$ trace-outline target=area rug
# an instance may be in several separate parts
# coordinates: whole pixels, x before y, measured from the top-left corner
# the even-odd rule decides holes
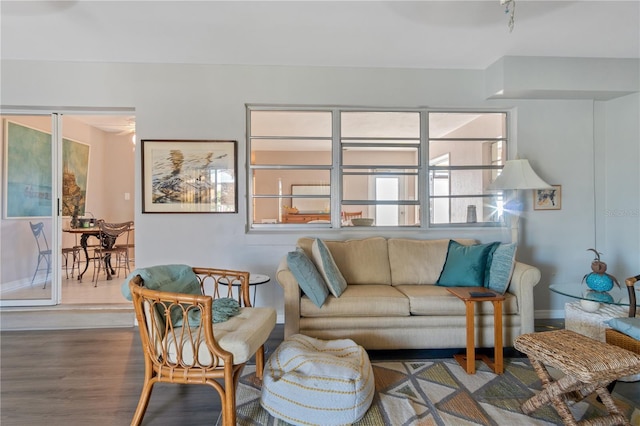
[[[375,377],[376,395],[370,408],[364,417],[354,425],[360,426],[381,426],[386,425],[401,426],[453,425],[457,426],[474,425],[562,425],[561,420],[553,408],[548,406],[535,411],[531,416],[523,415],[519,408],[522,402],[541,390],[541,385],[527,358],[505,359],[505,373],[497,376],[483,363],[477,361],[477,372],[473,375],[467,374],[454,359],[438,359],[407,361],[384,361],[372,362]],[[243,373],[237,390],[237,424],[244,426],[284,426],[289,424],[273,417],[260,406],[261,382],[255,377],[255,366],[247,365]],[[587,419],[605,414],[604,407],[592,396],[570,407],[576,419]],[[634,426],[640,424],[640,409],[614,395],[616,402]],[[322,419],[318,419],[317,424],[323,425]]]

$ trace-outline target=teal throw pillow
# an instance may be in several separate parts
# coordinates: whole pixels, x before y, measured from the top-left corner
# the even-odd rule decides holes
[[[488,268],[488,282],[486,287],[498,293],[503,294],[507,291],[513,272],[515,264],[515,258],[517,246],[515,242],[510,244],[501,244],[496,247],[491,258]]]
[[[329,290],[335,297],[339,297],[343,293],[347,286],[346,281],[339,270],[330,252],[325,243],[321,240],[316,238],[312,245],[312,252],[313,260],[318,270],[325,281]]]
[[[296,279],[301,289],[318,308],[322,307],[328,296],[329,291],[325,282],[314,264],[305,253],[302,249],[298,249],[287,254],[287,263],[289,268]]]
[[[466,246],[450,239],[447,254],[444,266],[436,285],[450,287],[480,287],[484,286],[485,280],[485,273],[489,256],[499,243],[492,243]]]
[[[640,317],[623,317],[621,318],[613,318],[607,321],[608,325],[615,330],[616,330],[637,340],[640,340]]]

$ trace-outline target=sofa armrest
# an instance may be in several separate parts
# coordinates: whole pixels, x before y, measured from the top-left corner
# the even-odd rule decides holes
[[[507,291],[517,297],[518,307],[521,317],[521,332],[524,334],[534,332],[534,302],[533,287],[539,283],[541,276],[540,270],[538,268],[516,261],[510,285]]]
[[[300,313],[300,302],[301,294],[299,285],[296,279],[293,275],[288,266],[286,257],[283,258],[278,267],[276,273],[276,280],[284,290],[285,331],[285,339],[292,335],[299,333]]]

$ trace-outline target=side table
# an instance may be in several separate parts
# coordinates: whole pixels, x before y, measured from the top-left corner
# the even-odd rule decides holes
[[[475,302],[492,301],[494,312],[494,359],[493,363],[486,355],[478,355],[496,374],[503,374],[503,347],[502,312],[502,303],[505,298],[503,295],[497,294],[486,288],[482,287],[450,287],[446,289],[465,303],[466,309],[466,355],[457,354],[453,356],[468,374],[475,374]],[[488,296],[474,297],[470,294],[478,292],[487,293]]]
[[[579,301],[565,303],[565,329],[571,330],[594,339],[603,342],[605,341],[605,329],[608,328],[606,321],[618,317],[626,317],[629,311],[625,307],[614,305],[605,305],[600,307],[597,311],[593,312],[585,311],[581,306],[581,301]]]
[[[250,273],[249,284],[249,288],[253,287],[254,291],[253,300],[252,306],[255,306],[256,296],[257,290],[257,286],[268,283],[270,281],[270,277],[268,275],[260,274],[256,274]],[[231,284],[235,287],[240,287],[240,283],[236,284]]]

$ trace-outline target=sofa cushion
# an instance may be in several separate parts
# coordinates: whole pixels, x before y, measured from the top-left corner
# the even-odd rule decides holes
[[[295,251],[289,252],[287,256],[287,264],[302,290],[316,306],[321,307],[324,303],[329,293],[326,283],[311,260],[302,249],[299,248]]]
[[[409,299],[393,287],[385,285],[349,285],[339,298],[329,296],[320,310],[306,295],[300,299],[300,311],[302,317],[352,317],[381,316],[410,316]]]
[[[312,257],[319,272],[324,279],[330,292],[336,297],[340,297],[343,292],[347,287],[347,283],[336,264],[332,255],[322,240],[316,239],[312,246]]]
[[[412,285],[435,284],[439,277],[446,259],[450,239],[423,240],[391,238],[388,241],[388,252],[391,275],[391,281],[392,285]],[[475,244],[477,241],[470,239],[458,239],[457,241],[465,245]]]
[[[455,287],[484,286],[485,282],[485,274],[487,267],[489,257],[496,248],[499,243],[480,244],[469,246],[463,245],[455,241],[451,240],[448,247],[447,255],[443,269],[435,285],[450,287]]]
[[[374,238],[357,239],[341,241],[327,240],[323,240],[331,253],[335,262],[346,281],[349,285],[366,284],[370,284],[391,285],[391,276],[389,262],[389,258],[386,239],[382,237],[372,237]],[[313,239],[309,238],[300,238],[297,245],[304,249],[306,253],[310,253]]]
[[[489,267],[489,274],[487,286],[490,289],[501,294],[504,294],[508,288],[513,272],[515,264],[515,258],[517,246],[515,242],[510,244],[502,244],[496,247],[491,259],[491,263]]]
[[[420,286],[412,285],[394,286],[409,299],[410,307],[410,311],[412,315],[429,316],[443,315],[464,316],[466,308],[465,303],[455,296],[448,292],[446,287],[429,285]],[[506,293],[503,303],[503,314],[518,314],[518,309],[517,299],[512,293]],[[475,312],[480,315],[486,315],[493,314],[493,304],[489,301],[484,302],[476,302]]]

